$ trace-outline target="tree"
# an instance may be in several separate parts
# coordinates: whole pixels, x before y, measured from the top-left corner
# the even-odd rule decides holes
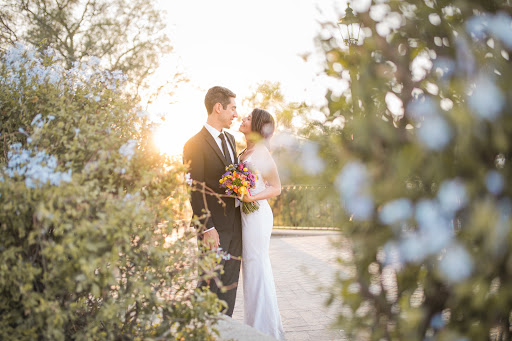
[[[33,48],[18,44],[0,55],[0,226],[2,237],[0,244],[0,334],[1,340],[106,340],[141,339],[212,340],[214,319],[222,307],[215,295],[195,288],[198,267],[211,276],[218,265],[218,254],[204,254],[199,258],[196,245],[187,236],[176,238],[179,221],[183,216],[182,207],[187,198],[183,166],[162,156],[151,140],[155,126],[125,93],[126,76],[119,72],[103,71],[97,59],[87,63],[78,62],[68,71],[57,62],[58,52],[48,47],[42,55]]]
[[[356,89],[360,101],[354,114],[349,90],[335,95],[332,90],[327,94],[328,108],[325,120],[315,127],[322,132],[312,136],[321,146],[319,153],[328,166],[314,178],[328,179],[336,190],[330,194],[343,199],[345,216],[337,222],[342,232],[352,242],[352,260],[340,260],[340,273],[334,286],[330,303],[341,305],[337,326],[345,329],[350,339],[397,340],[510,339],[512,304],[511,255],[512,169],[510,164],[512,127],[511,92],[512,69],[510,65],[512,9],[508,1],[485,1],[409,0],[405,1],[373,2],[369,9],[357,14],[364,26],[362,43],[349,50],[340,48],[336,40],[337,29],[331,24],[324,25],[333,35],[318,39],[326,55],[326,72],[334,78],[344,78]],[[330,123],[342,116],[345,126],[337,126]],[[350,73],[359,75],[356,80],[346,78]]]
[[[171,52],[170,41],[164,30],[165,26],[163,13],[155,7],[151,1],[145,0],[128,1],[124,0],[71,0],[57,1],[35,0],[7,0],[0,9],[0,42],[4,47],[16,40],[24,40],[43,50],[50,45],[63,60],[67,69],[72,68],[74,63],[94,56],[101,59],[102,66],[109,70],[120,70],[129,77],[130,82],[137,88],[142,85],[145,79],[155,71],[160,54]]]
[[[294,125],[292,120],[303,117],[307,113],[310,108],[304,103],[292,102],[288,102],[283,95],[280,82],[263,81],[256,86],[256,88],[251,95],[243,99],[243,104],[250,107],[251,109],[258,108],[268,110],[275,115],[276,125],[281,129],[293,129]]]

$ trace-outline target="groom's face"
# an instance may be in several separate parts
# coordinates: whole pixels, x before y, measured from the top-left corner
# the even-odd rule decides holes
[[[238,115],[236,109],[236,105],[235,98],[231,97],[230,102],[225,109],[220,105],[221,110],[220,111],[220,121],[222,122],[223,128],[230,128],[234,119],[239,116]]]

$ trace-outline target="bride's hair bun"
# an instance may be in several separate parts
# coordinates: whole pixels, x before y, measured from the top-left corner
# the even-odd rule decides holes
[[[263,138],[267,140],[271,138],[274,132],[275,128],[275,121],[271,114],[265,110],[256,108],[252,111],[251,116],[251,130],[256,133],[260,134]]]

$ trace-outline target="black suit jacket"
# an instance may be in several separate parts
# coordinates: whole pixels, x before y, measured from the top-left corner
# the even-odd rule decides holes
[[[212,190],[219,194],[225,194],[225,189],[220,187],[219,181],[221,177],[225,172],[225,167],[228,166],[222,153],[214,139],[207,129],[204,127],[200,132],[187,141],[184,147],[183,154],[183,161],[185,165],[189,165],[190,175],[193,180],[203,183]],[[233,231],[236,217],[235,210],[239,210],[239,207],[235,207],[235,198],[222,197],[225,207],[219,201],[217,197],[206,194],[206,207],[203,194],[200,190],[199,186],[195,185],[191,193],[191,204],[194,215],[199,217],[207,215],[201,222],[205,229],[213,227],[220,233]],[[237,162],[236,146],[234,136],[225,132],[229,144],[234,154],[235,159],[234,162]]]

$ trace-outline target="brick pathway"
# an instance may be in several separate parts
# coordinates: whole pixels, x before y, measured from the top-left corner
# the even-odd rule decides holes
[[[342,250],[334,250],[331,246],[330,240],[336,237],[338,233],[331,231],[295,231],[274,229],[270,246],[270,255],[276,286],[279,307],[287,340],[291,341],[310,340],[320,341],[327,340],[346,340],[342,331],[329,329],[333,322],[336,316],[336,307],[325,308],[325,302],[328,296],[321,286],[328,286],[333,280],[336,268],[335,263],[336,258]],[[243,297],[242,282],[240,282],[233,319],[243,322]]]

